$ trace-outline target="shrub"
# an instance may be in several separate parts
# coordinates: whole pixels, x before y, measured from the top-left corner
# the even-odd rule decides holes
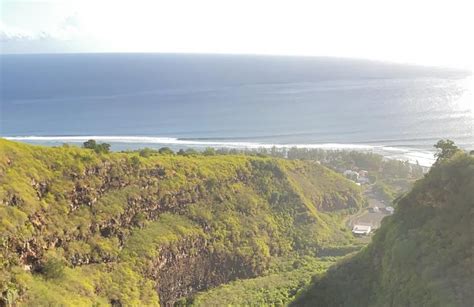
[[[141,164],[140,158],[136,156],[132,156],[130,159],[131,164],[134,168],[138,168]]]
[[[40,271],[44,276],[47,279],[56,279],[60,278],[64,276],[64,272],[65,266],[63,261],[59,259],[53,258],[49,258],[44,264]]]
[[[145,148],[141,150],[140,149],[139,154],[140,156],[146,158],[151,157],[154,152],[155,151],[149,148]]]
[[[174,154],[174,151],[168,147],[163,147],[161,148],[157,151],[161,154],[165,154],[172,155]]]
[[[207,148],[203,151],[203,155],[206,156],[212,156],[216,155],[216,152],[214,148],[209,147]]]

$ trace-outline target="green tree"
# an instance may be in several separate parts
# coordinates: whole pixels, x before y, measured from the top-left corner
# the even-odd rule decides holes
[[[157,151],[161,154],[170,154],[170,155],[174,154],[174,151],[168,147],[163,147],[161,148]]]
[[[96,150],[95,149],[97,145],[97,142],[95,140],[91,139],[83,143],[83,148],[90,149]]]
[[[139,155],[142,157],[147,158],[151,156],[153,153],[155,151],[149,148],[145,148],[139,151]]]
[[[195,150],[191,148],[185,150],[181,149],[179,150],[177,154],[179,155],[188,156],[193,156],[198,154],[199,153]]]
[[[107,143],[103,143],[99,144],[94,140],[92,139],[83,143],[83,148],[90,149],[94,150],[96,153],[109,153],[111,145]]]
[[[206,148],[203,152],[203,155],[206,156],[212,156],[216,155],[216,152],[214,148],[210,147]]]
[[[111,145],[107,143],[102,143],[98,145],[97,146],[95,150],[97,153],[109,153],[110,151],[110,149]]]
[[[446,160],[450,158],[455,154],[461,150],[455,145],[453,141],[448,139],[444,140],[442,139],[437,142],[434,146],[438,151],[439,152],[435,153],[435,157],[437,158],[436,163],[438,163]]]

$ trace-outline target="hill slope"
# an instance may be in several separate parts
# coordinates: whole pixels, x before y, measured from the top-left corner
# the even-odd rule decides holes
[[[314,163],[245,156],[185,156],[154,154],[145,158],[136,153],[98,154],[91,150],[64,147],[48,148],[0,140],[0,305],[13,302],[38,305],[146,305],[169,304],[196,292],[237,279],[258,276],[266,270],[272,258],[296,252],[315,255],[323,246],[351,241],[350,233],[341,229],[340,217],[351,210],[357,210],[364,201],[357,186],[332,171]]]
[[[312,286],[299,296],[293,306],[473,306],[474,296],[474,157],[459,152],[452,158],[432,168],[425,178],[419,181],[410,193],[398,201],[398,208],[393,216],[386,218],[374,237],[373,241],[367,248],[328,271],[325,277],[315,280]]]

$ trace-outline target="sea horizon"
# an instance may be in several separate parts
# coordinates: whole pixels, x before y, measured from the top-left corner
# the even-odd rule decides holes
[[[433,162],[434,145],[438,139],[451,138],[462,148],[471,149],[474,143],[471,75],[465,71],[346,58],[208,54],[98,53],[78,53],[74,54],[39,54],[1,55],[3,88],[0,106],[0,137],[26,142],[56,146],[62,143],[79,143],[90,138],[111,143],[114,150],[167,146],[178,148],[198,147],[251,148],[289,147],[368,150],[428,166]]]

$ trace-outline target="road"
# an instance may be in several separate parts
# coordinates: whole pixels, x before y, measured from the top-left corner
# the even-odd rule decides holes
[[[354,225],[370,225],[374,229],[379,228],[382,220],[385,216],[389,215],[385,210],[386,205],[382,200],[375,195],[370,187],[369,187],[365,193],[365,195],[368,201],[368,207],[364,209],[360,214],[355,215],[348,220],[348,226],[351,230]],[[374,212],[372,208],[379,207],[378,212]]]

